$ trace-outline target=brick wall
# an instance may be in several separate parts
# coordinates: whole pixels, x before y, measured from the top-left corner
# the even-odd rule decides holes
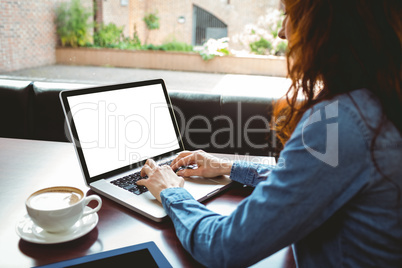
[[[230,38],[237,34],[242,33],[246,24],[257,22],[258,17],[265,15],[268,8],[279,8],[280,0],[253,0],[251,1],[237,0],[147,0],[130,0],[130,20],[129,33],[132,37],[134,25],[136,26],[139,35],[142,42],[148,37],[148,43],[156,44],[160,44],[171,39],[175,39],[190,44],[192,43],[193,21],[193,5],[200,7],[209,12],[228,25],[228,36]],[[145,15],[151,12],[157,12],[160,19],[160,30],[147,31],[145,24],[142,20]],[[185,17],[185,22],[181,24],[177,21],[180,16]]]
[[[112,22],[118,26],[124,26],[124,32],[123,32],[125,36],[129,36],[130,32],[129,13],[129,7],[128,2],[130,1],[126,1],[127,5],[121,5],[121,0],[111,0],[107,1],[102,1],[102,17],[103,23],[107,24],[111,22]]]
[[[55,15],[54,11],[57,5],[64,0],[0,0],[0,73],[39,66],[55,64],[55,49],[57,41],[56,31],[54,21]],[[92,0],[84,0],[85,6],[92,7]]]

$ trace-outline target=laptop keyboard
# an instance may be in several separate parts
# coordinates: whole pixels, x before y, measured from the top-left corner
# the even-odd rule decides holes
[[[145,186],[137,185],[136,182],[142,179],[145,179],[149,177],[145,176],[143,178],[140,174],[140,171],[134,173],[115,180],[110,182],[111,183],[128,191],[137,195],[139,195],[143,193],[148,191],[148,190]],[[169,160],[169,161],[159,164],[160,166],[165,165],[170,165],[173,160]]]

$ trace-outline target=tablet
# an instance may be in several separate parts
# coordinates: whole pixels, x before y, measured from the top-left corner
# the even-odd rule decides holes
[[[39,267],[47,268],[52,267],[54,268],[67,267],[81,268],[106,267],[158,267],[162,268],[167,267],[172,267],[153,241],[117,249],[98,253],[78,258],[41,266]]]

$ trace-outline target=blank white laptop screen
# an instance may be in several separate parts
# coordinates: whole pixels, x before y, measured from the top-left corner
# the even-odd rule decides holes
[[[92,177],[150,158],[175,150],[180,148],[163,89],[160,84],[102,92],[67,97],[67,98],[85,159],[89,174]]]

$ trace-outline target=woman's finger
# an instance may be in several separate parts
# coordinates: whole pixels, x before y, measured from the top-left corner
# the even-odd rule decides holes
[[[177,172],[177,175],[183,177],[200,176],[202,176],[202,168],[189,169],[185,168]]]
[[[153,169],[155,169],[151,167],[152,163],[151,162],[151,166],[150,163],[148,163],[148,159],[146,163],[141,170],[140,174],[143,178],[145,175],[150,176],[150,175],[152,172]]]
[[[176,171],[178,168],[182,166],[186,166],[191,164],[195,164],[195,160],[194,153],[192,153],[188,155],[184,157],[183,157],[175,162],[172,162],[171,166],[172,170]]]
[[[185,157],[193,153],[190,151],[182,151],[184,152],[180,152],[176,158],[172,161],[171,166],[175,164],[176,162]]]
[[[146,163],[144,164],[150,166],[152,169],[156,167],[157,166],[156,162],[152,159],[147,159]]]
[[[141,179],[137,181],[136,184],[142,186],[147,186],[148,180],[149,179]]]

